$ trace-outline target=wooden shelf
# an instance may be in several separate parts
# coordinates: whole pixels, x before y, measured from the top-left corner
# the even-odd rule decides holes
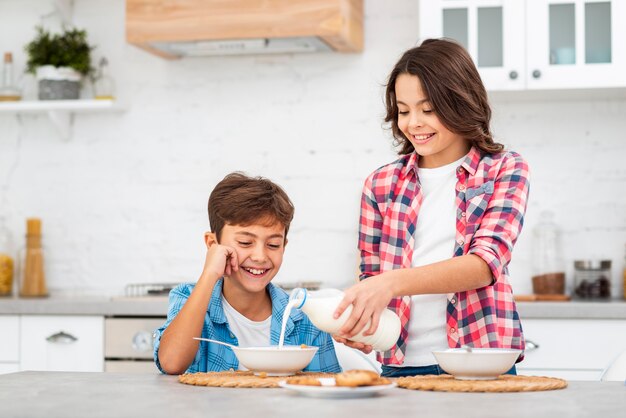
[[[47,113],[50,119],[59,131],[61,137],[65,140],[71,139],[71,129],[75,113],[84,113],[107,112],[121,111],[122,108],[117,101],[113,100],[36,100],[33,101],[0,102],[0,113],[12,113],[16,114],[37,113]]]

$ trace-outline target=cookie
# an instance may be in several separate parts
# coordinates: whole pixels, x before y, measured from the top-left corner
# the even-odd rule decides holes
[[[380,378],[377,373],[369,370],[350,370],[345,372],[336,374],[335,377],[336,385],[339,386],[353,387],[364,386],[369,386],[373,384]]]
[[[286,381],[287,384],[293,385],[316,386],[321,386],[321,382],[317,379],[312,377],[304,376],[298,376],[296,377],[288,378]]]

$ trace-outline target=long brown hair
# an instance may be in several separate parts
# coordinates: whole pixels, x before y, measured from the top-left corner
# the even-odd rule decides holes
[[[490,128],[491,111],[486,91],[479,74],[468,52],[460,45],[453,40],[443,39],[427,39],[419,46],[406,51],[394,67],[388,79],[385,96],[386,113],[385,122],[390,123],[395,142],[399,148],[398,155],[405,155],[414,151],[414,147],[398,127],[398,109],[395,92],[396,80],[401,73],[417,76],[420,81],[429,101],[442,124],[449,130],[462,136],[470,141],[472,145],[487,153],[497,153],[504,149],[503,145],[494,141]]]
[[[260,177],[250,177],[240,172],[234,172],[229,174],[217,184],[211,193],[208,202],[208,212],[211,231],[215,233],[219,243],[222,230],[225,224],[248,226],[254,224],[269,226],[273,225],[277,222],[285,226],[285,240],[295,211],[293,204],[284,190],[279,186],[266,178]]]

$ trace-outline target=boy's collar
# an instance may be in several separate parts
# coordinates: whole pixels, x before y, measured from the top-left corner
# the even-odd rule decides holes
[[[222,324],[227,322],[222,303],[222,299],[223,278],[220,278],[215,284],[209,305],[209,314],[212,322]],[[282,290],[270,283],[266,288],[268,290],[272,304],[272,318],[282,319],[284,310],[289,300],[288,295]],[[287,334],[294,326],[293,321],[301,320],[303,313],[299,310],[292,310],[287,326]]]

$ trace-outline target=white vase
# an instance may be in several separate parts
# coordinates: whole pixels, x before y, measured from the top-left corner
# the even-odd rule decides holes
[[[37,67],[36,73],[36,77],[38,81],[38,96],[40,100],[74,100],[79,98],[80,90],[81,74],[75,70],[69,67],[55,67],[51,65]]]

